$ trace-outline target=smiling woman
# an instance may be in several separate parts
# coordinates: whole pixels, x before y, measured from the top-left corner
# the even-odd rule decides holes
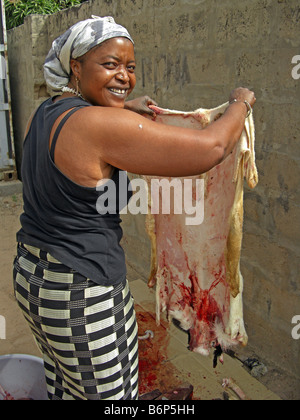
[[[117,400],[138,399],[138,344],[136,316],[126,277],[125,255],[120,243],[122,236],[120,213],[132,195],[126,171],[138,174],[176,177],[198,175],[212,168],[231,153],[242,132],[249,107],[255,103],[254,93],[244,88],[235,89],[230,96],[231,104],[223,116],[202,131],[157,124],[140,114],[155,115],[149,106],[156,103],[147,96],[127,101],[136,84],[134,44],[129,32],[110,17],[94,17],[77,23],[54,41],[45,62],[44,75],[49,89],[59,93],[41,104],[29,121],[24,142],[22,169],[24,212],[21,216],[21,230],[17,233],[18,249],[14,265],[14,286],[17,299],[43,354],[49,399],[106,399]],[[104,191],[97,188],[100,180],[109,180],[115,184],[115,212],[106,214],[98,213],[97,204]],[[120,189],[126,190],[126,199],[120,200]],[[119,182],[121,170],[125,172],[125,182]]]

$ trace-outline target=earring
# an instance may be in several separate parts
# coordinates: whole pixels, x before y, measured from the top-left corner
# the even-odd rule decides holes
[[[76,95],[79,96],[79,78],[78,80],[77,75],[75,79],[76,83]]]

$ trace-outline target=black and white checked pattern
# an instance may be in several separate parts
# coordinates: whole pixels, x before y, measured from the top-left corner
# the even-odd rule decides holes
[[[29,324],[44,358],[45,372],[49,399],[56,400],[80,399],[97,400],[134,400],[138,398],[138,350],[137,325],[133,303],[127,281],[116,286],[106,287],[98,285],[62,264],[45,252],[30,246],[19,244],[17,256],[14,263],[14,279],[15,295],[25,317]]]

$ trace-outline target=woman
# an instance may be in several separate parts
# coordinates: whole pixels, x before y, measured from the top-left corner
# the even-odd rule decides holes
[[[76,24],[54,42],[45,62],[45,79],[50,88],[63,94],[49,99],[40,106],[29,123],[24,144],[22,171],[24,198],[24,212],[21,216],[21,230],[17,233],[18,253],[14,265],[14,274],[16,297],[43,354],[49,399],[138,399],[138,361],[137,328],[132,299],[127,285],[124,253],[120,245],[122,234],[119,212],[125,204],[118,202],[119,177],[120,169],[137,174],[165,176],[190,176],[206,172],[227,157],[233,149],[241,134],[247,114],[255,102],[254,93],[242,88],[235,89],[230,96],[231,105],[220,119],[202,131],[157,124],[138,114],[153,112],[146,106],[154,102],[147,97],[130,102],[125,101],[136,85],[134,46],[133,41],[126,29],[116,24],[112,18],[93,18]],[[100,194],[97,187],[99,181],[111,179],[115,182],[117,214],[103,214],[95,209]]]

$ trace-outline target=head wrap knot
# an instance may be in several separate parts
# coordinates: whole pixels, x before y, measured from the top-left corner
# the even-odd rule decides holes
[[[62,35],[52,42],[52,46],[46,58],[44,66],[44,75],[47,85],[54,91],[61,91],[69,82],[71,72],[70,63],[71,58],[75,59],[84,55],[91,49],[109,39],[117,37],[125,37],[134,43],[126,28],[117,24],[112,17],[104,17],[92,16],[91,18],[77,23],[70,28]]]

